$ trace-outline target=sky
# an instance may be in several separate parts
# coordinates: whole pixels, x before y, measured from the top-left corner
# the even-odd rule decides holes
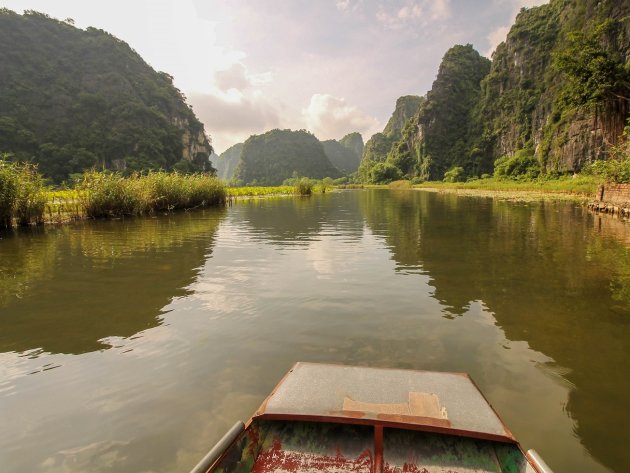
[[[274,128],[307,129],[321,139],[338,139],[350,132],[359,131],[365,140],[383,128],[392,113],[397,97],[404,95],[424,95],[432,86],[443,54],[453,45],[470,43],[482,54],[490,57],[493,50],[505,37],[519,9],[547,3],[543,0],[165,0],[0,0],[0,6],[16,11],[36,10],[61,20],[72,18],[78,28],[95,27],[108,31],[126,42],[155,69],[169,73],[205,127],[218,154],[253,134],[259,134]]]

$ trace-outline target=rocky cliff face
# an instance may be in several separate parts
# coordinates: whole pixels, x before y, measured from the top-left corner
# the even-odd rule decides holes
[[[399,97],[397,100],[395,109],[383,131],[384,135],[392,137],[399,137],[407,121],[417,113],[423,100],[422,97],[411,95]]]
[[[456,45],[445,54],[439,68],[438,75],[419,110],[412,119],[408,121],[399,139],[393,146],[387,157],[387,162],[397,168],[403,176],[411,177],[418,176],[424,179],[441,179],[446,171],[454,166],[474,168],[469,150],[476,131],[472,125],[475,121],[474,114],[480,95],[480,82],[489,70],[490,62],[473,49],[472,45]]]
[[[608,146],[617,142],[622,133],[630,109],[627,99],[582,97],[583,104],[574,98],[577,86],[559,65],[558,58],[577,47],[576,57],[583,60],[584,74],[592,78],[589,93],[595,94],[606,79],[598,78],[597,61],[617,62],[627,70],[630,63],[630,2],[588,0],[576,1],[552,0],[549,4],[522,10],[511,29],[505,42],[498,47],[494,54],[490,73],[484,81],[480,106],[487,147],[486,161],[513,154],[520,149],[531,149],[542,166],[548,171],[570,172],[579,170],[589,161],[605,158]],[[585,46],[581,50],[578,41],[582,41]]]
[[[424,97],[414,96],[403,96],[397,99],[395,110],[389,120],[382,133],[376,133],[366,142],[358,171],[359,177],[362,181],[369,181],[372,168],[378,163],[385,162],[386,158],[394,143],[401,138],[401,134],[408,120],[412,118],[418,111],[424,100]]]

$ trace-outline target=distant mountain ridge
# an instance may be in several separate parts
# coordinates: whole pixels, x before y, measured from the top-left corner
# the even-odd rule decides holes
[[[324,173],[323,177],[338,177],[342,175],[348,176],[356,171],[359,165],[363,148],[363,141],[360,133],[354,132],[344,136],[341,140],[327,140],[320,142],[327,161],[322,160],[320,156],[315,158],[316,162],[320,164],[323,168],[304,166],[299,156],[295,156],[290,160],[287,155],[282,159],[285,164],[293,169],[288,177],[292,177],[293,171],[299,173],[298,168],[309,174],[299,174],[304,177],[317,178]],[[241,158],[245,143],[236,143],[218,156],[214,153],[211,157],[211,162],[217,170],[217,176],[226,181],[237,180],[243,184],[249,183],[236,175],[242,161]],[[295,146],[295,137],[291,133],[300,133],[289,130],[273,130],[263,135],[273,134],[277,146],[285,145],[290,148]],[[249,164],[249,172],[255,172],[263,176],[265,182],[271,179],[261,167],[270,159],[258,160]],[[247,152],[258,152],[257,148],[265,141],[255,140]],[[278,131],[291,132],[279,134]],[[312,141],[310,137],[306,141]],[[329,167],[334,166],[334,170]]]
[[[322,143],[312,134],[304,130],[295,131],[275,129],[260,135],[253,135],[245,141],[234,177],[238,181],[244,184],[257,185],[280,185],[283,181],[296,175],[319,179],[327,177],[336,178],[341,176],[340,171],[334,167],[326,155]]]
[[[178,169],[182,171],[212,170],[208,160],[212,148],[203,127],[168,74],[154,70],[124,42],[101,30],[90,28],[83,30],[36,12],[26,12],[23,16],[6,9],[0,9],[0,152],[11,153],[15,159],[33,161],[46,176],[58,182],[92,167],[131,171],[150,169]]]

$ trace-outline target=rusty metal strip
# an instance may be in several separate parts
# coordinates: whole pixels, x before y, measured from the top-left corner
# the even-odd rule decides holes
[[[327,416],[319,415],[285,414],[271,413],[257,415],[253,420],[271,420],[294,421],[320,422],[375,426],[378,425],[387,428],[393,428],[437,433],[465,437],[493,441],[502,443],[519,444],[514,438],[495,434],[477,432],[435,425],[410,424],[403,422],[384,419],[375,419],[351,417],[341,417],[334,415]]]
[[[501,424],[508,437],[515,443],[518,443],[516,439],[510,430],[505,424],[502,419],[489,401],[486,397],[483,392],[471,377],[467,373],[466,376],[477,390],[495,415]]]
[[[379,425],[375,425],[374,428],[374,473],[383,473],[383,426]]]

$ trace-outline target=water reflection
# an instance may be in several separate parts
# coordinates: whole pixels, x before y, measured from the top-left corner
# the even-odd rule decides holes
[[[548,202],[521,204],[496,200],[413,192],[381,194],[367,199],[382,199],[385,205],[377,206],[367,200],[362,207],[369,226],[392,247],[392,255],[403,268],[421,266],[430,277],[435,296],[445,308],[446,317],[465,315],[473,301],[481,301],[490,310],[510,341],[526,341],[531,348],[550,357],[573,387],[565,407],[576,423],[576,433],[592,455],[604,464],[618,471],[630,461],[628,450],[610,437],[616,434],[626,437],[620,426],[630,424],[630,410],[619,407],[630,395],[630,343],[630,248],[616,238],[601,238],[606,226],[595,225],[594,217],[579,207],[567,204]],[[507,415],[510,425],[518,425],[524,421],[516,415]],[[610,226],[617,236],[627,234],[617,226]],[[559,452],[549,457],[562,457]]]
[[[254,236],[265,242],[270,242],[282,247],[292,246],[299,247],[308,246],[309,242],[316,241],[322,236],[342,235],[351,240],[356,240],[363,235],[363,222],[358,209],[358,203],[353,192],[341,192],[334,195],[328,194],[300,198],[254,199],[238,203],[237,209],[239,216]]]
[[[613,231],[571,204],[521,204],[416,192],[360,191],[297,199],[241,201],[225,212],[196,212],[158,219],[91,224],[47,230],[0,241],[2,275],[0,315],[0,423],[0,465],[12,472],[188,471],[236,419],[246,419],[296,360],[470,372],[525,446],[539,449],[557,471],[594,472],[623,471],[628,459],[625,450],[628,384],[622,377],[628,370],[628,252],[618,227]]]
[[[108,347],[106,336],[126,337],[159,324],[159,316],[170,300],[188,293],[186,287],[192,282],[198,268],[211,250],[215,233],[222,214],[213,211],[212,217],[203,220],[189,215],[110,222],[101,222],[6,235],[0,246],[0,352],[22,352],[37,349],[50,353],[83,353]]]

